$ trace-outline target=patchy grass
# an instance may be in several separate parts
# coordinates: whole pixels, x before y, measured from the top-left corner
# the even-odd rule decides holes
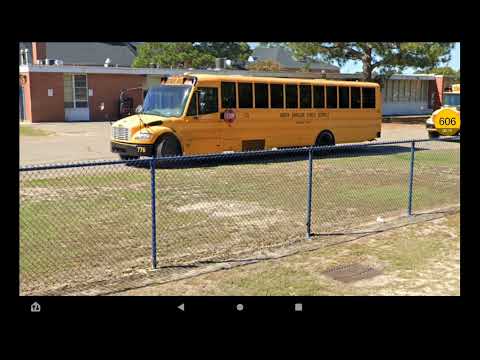
[[[54,132],[32,127],[27,125],[21,125],[20,128],[20,136],[46,136],[54,134]]]
[[[352,242],[302,253],[275,260],[267,260],[257,263],[197,276],[189,279],[126,291],[119,295],[222,295],[226,296],[253,295],[291,295],[298,296],[321,295],[459,295],[460,272],[459,267],[459,213],[431,221],[419,223]],[[383,274],[372,278],[346,284],[334,280],[321,273],[333,266],[349,264],[359,262],[383,269]]]
[[[65,169],[21,173],[20,188],[20,257],[21,285],[23,293],[33,293],[62,284],[87,283],[93,279],[117,278],[124,273],[149,268],[151,242],[150,170],[119,165],[80,169]],[[225,259],[249,251],[289,244],[304,238],[305,222],[307,164],[305,160],[281,163],[227,165],[199,168],[157,169],[156,187],[158,262],[160,266],[191,264],[200,260]],[[402,153],[383,155],[315,159],[314,165],[312,212],[313,230],[321,232],[342,228],[375,220],[378,216],[405,213],[407,205],[409,157]],[[458,203],[459,163],[457,149],[418,151],[414,191],[414,210],[438,207]],[[417,249],[398,265],[405,263],[432,250],[428,247]],[[288,280],[288,271],[284,269],[281,277]],[[312,290],[307,287],[301,293]]]

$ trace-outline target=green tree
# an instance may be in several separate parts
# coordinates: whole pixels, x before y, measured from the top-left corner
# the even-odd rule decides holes
[[[147,67],[151,64],[157,64],[161,67],[188,68],[203,68],[214,65],[216,59],[211,55],[204,53],[195,47],[193,43],[189,42],[174,42],[170,43],[162,42],[151,42],[142,44],[138,50],[138,54],[133,63],[133,67]]]
[[[209,54],[215,58],[226,58],[230,60],[239,61],[247,61],[248,57],[251,55],[252,51],[249,46],[246,42],[201,42],[195,44],[196,49],[205,54]]]
[[[248,65],[248,70],[257,71],[272,71],[272,72],[276,71],[280,71],[280,65],[276,62],[272,60],[268,59],[266,60],[260,60]]]
[[[455,81],[459,81],[460,79],[460,70],[454,70],[453,68],[446,66],[448,67],[438,67],[430,69],[416,71],[416,73],[423,73],[427,72],[432,74],[441,75],[445,75],[452,76]]]
[[[289,48],[289,46],[287,42],[259,42],[259,47],[265,47],[269,48],[278,47],[285,48]]]
[[[151,42],[140,45],[138,50],[138,54],[133,63],[133,67],[147,67],[151,64],[157,64],[161,67],[186,68],[194,68],[201,69],[215,66],[215,57],[225,57],[232,60],[237,60],[246,61],[251,53],[251,51],[247,43],[202,42],[198,43],[190,42]]]
[[[363,76],[365,81],[372,81],[374,70],[380,75],[387,76],[392,73],[400,71],[408,67],[427,69],[431,69],[450,60],[450,53],[454,45],[453,43],[417,42],[328,42],[317,43],[311,42],[305,43],[288,43],[288,46],[299,60],[305,61],[309,64],[317,59],[323,59],[327,61],[334,61],[340,66],[344,65],[348,60],[359,61],[363,64]]]

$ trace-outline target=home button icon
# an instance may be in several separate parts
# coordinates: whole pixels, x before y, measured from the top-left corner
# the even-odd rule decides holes
[[[40,312],[41,308],[40,304],[38,302],[34,302],[31,306],[31,312]]]

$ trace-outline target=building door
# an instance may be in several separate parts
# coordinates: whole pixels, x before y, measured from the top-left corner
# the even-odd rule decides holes
[[[90,121],[88,99],[87,75],[83,74],[64,74],[64,99],[65,121]]]
[[[25,119],[25,109],[24,94],[22,86],[19,86],[19,119],[22,123]]]

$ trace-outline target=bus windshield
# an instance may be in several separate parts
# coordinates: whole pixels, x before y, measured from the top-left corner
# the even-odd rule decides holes
[[[456,94],[451,93],[447,94],[444,94],[444,100],[443,105],[446,106],[450,106],[455,107],[460,106],[460,94]]]
[[[144,101],[142,113],[157,115],[168,117],[180,117],[183,113],[188,97],[190,91],[192,87],[191,85],[161,85],[150,88]]]

